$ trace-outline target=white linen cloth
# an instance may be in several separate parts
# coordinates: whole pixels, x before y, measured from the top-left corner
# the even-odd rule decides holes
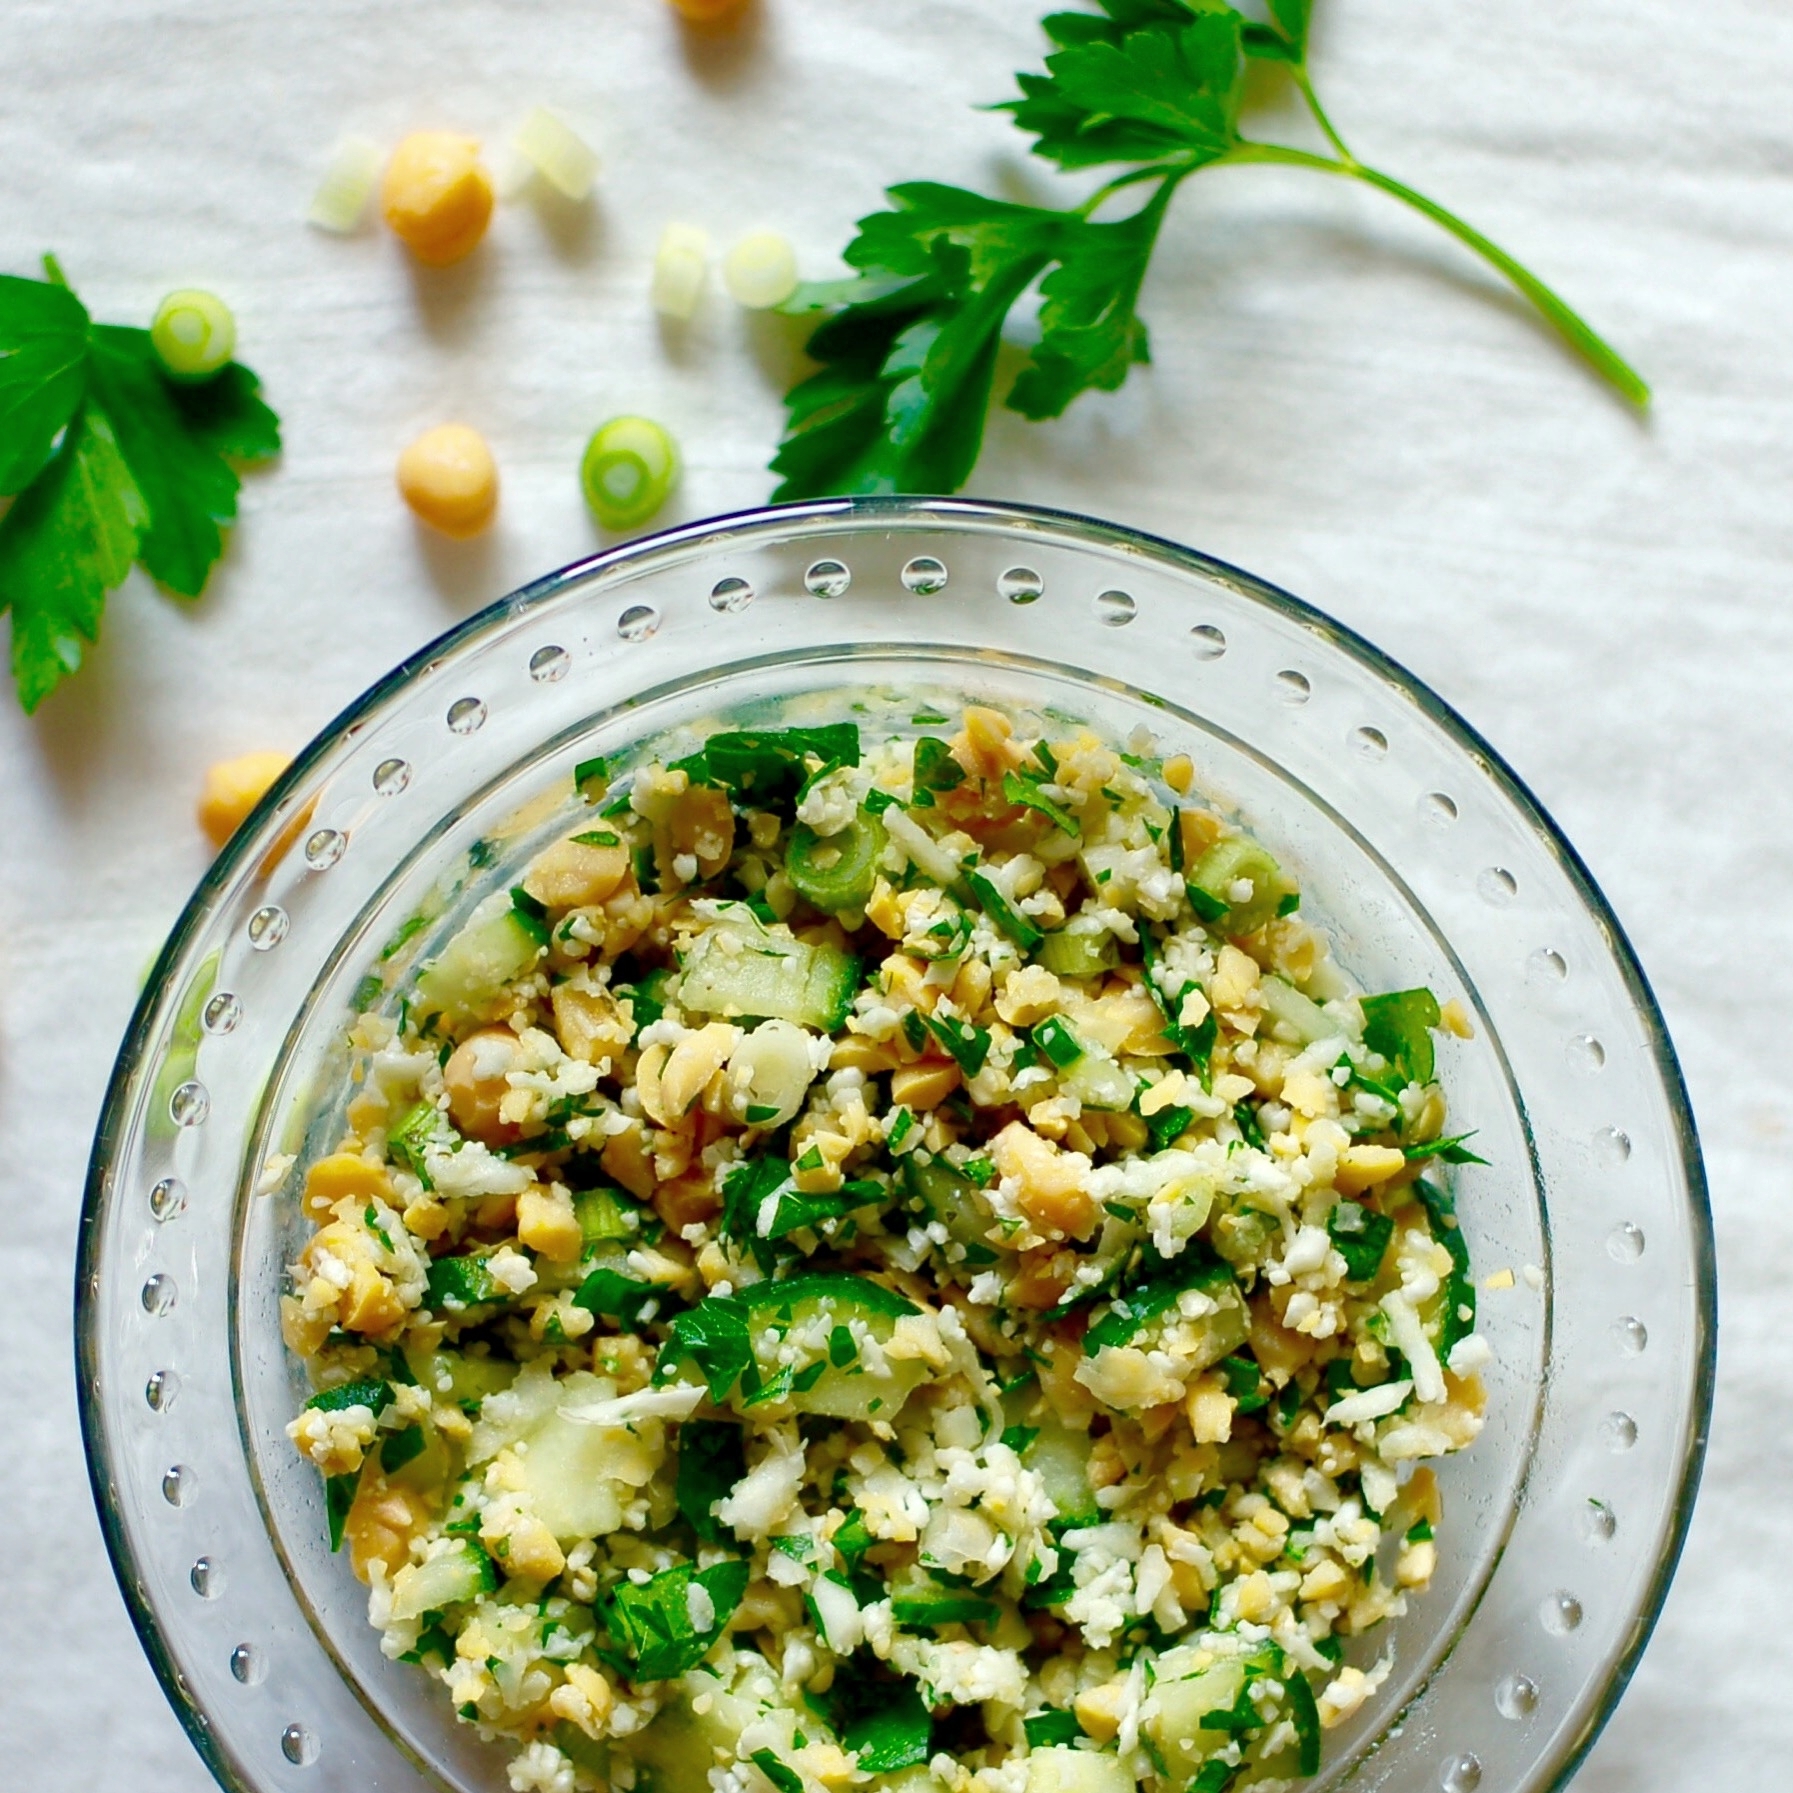
[[[191,806],[205,764],[254,746],[295,747],[399,657],[490,598],[595,546],[574,473],[588,430],[618,410],[655,414],[682,440],[688,470],[666,522],[761,500],[794,338],[712,296],[689,331],[662,331],[646,306],[647,269],[663,223],[782,230],[822,275],[887,181],[928,177],[1046,196],[1059,184],[1000,116],[978,111],[1041,55],[1036,8],[1019,0],[765,0],[736,35],[692,38],[658,0],[10,0],[0,11],[0,267],[26,273],[52,248],[98,318],[143,322],[164,290],[199,283],[226,294],[287,434],[283,463],[246,481],[243,522],[203,602],[183,609],[133,579],[82,677],[29,722],[0,698],[0,1354],[10,1536],[1,1564],[0,1764],[12,1789],[200,1793],[209,1783],[139,1656],[91,1515],[72,1400],[69,1306],[75,1218],[93,1118],[140,973],[207,860]],[[1684,1059],[1713,1175],[1726,1324],[1706,1494],[1660,1632],[1577,1793],[1779,1786],[1793,1751],[1784,1517],[1793,1468],[1784,1397],[1793,1095],[1784,1050],[1793,998],[1793,367],[1786,316],[1793,289],[1793,10],[1781,2],[1320,0],[1316,71],[1334,116],[1360,153],[1458,206],[1578,302],[1656,381],[1652,418],[1631,417],[1459,249],[1376,194],[1297,172],[1215,171],[1184,189],[1144,295],[1157,364],[1051,427],[999,415],[972,490],[1071,507],[1177,537],[1274,578],[1368,634],[1457,705],[1520,770],[1584,854],[1640,949]],[[422,276],[381,231],[335,241],[299,221],[334,138],[446,125],[496,139],[542,102],[591,134],[606,164],[591,207],[508,205],[471,262]],[[394,456],[415,431],[455,417],[484,429],[504,471],[503,511],[489,539],[461,547],[420,535],[392,492]]]

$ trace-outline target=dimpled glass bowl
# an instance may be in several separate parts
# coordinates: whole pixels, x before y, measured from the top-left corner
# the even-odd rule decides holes
[[[1496,1351],[1483,1438],[1442,1467],[1446,1515],[1435,1584],[1357,1656],[1394,1652],[1381,1694],[1329,1738],[1320,1787],[1510,1793],[1563,1785],[1624,1687],[1658,1612],[1689,1517],[1709,1410],[1715,1321],[1710,1227],[1693,1127],[1662,1020],[1617,924],[1566,842],[1492,751],[1439,700],[1358,638],[1285,594],[1192,552],[1075,517],[972,502],[883,500],[788,507],[694,525],[574,565],[494,606],[397,669],[315,740],[209,873],[170,939],[123,1047],[94,1148],[77,1272],[81,1397],[93,1486],[125,1598],[170,1699],[217,1778],[232,1789],[503,1789],[502,1757],[450,1720],[441,1686],[382,1658],[346,1561],[327,1552],[319,1481],[282,1436],[304,1386],[277,1333],[281,1277],[303,1234],[290,1186],[257,1193],[269,1155],[327,1148],[342,1104],[342,1034],[355,987],[425,896],[443,912],[424,950],[571,814],[573,764],[672,728],[865,707],[874,717],[979,698],[1057,712],[1194,755],[1204,791],[1241,814],[1301,881],[1306,905],[1365,988],[1427,985],[1466,1003],[1477,1037],[1439,1048],[1454,1119],[1493,1163],[1453,1173],[1479,1280],[1483,1330]],[[470,871],[471,843],[497,838],[497,861]]]

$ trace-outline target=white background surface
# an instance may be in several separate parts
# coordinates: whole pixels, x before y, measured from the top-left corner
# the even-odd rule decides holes
[[[87,1139],[138,976],[206,861],[190,808],[205,763],[254,746],[296,747],[398,657],[502,591],[596,546],[573,476],[586,432],[621,409],[661,416],[684,442],[689,471],[667,522],[761,500],[793,339],[713,298],[694,329],[664,334],[645,306],[646,268],[663,222],[779,227],[820,276],[886,181],[929,176],[1045,195],[1054,182],[1000,117],[973,111],[1039,57],[1034,8],[1017,0],[767,0],[732,38],[691,40],[658,0],[7,0],[0,12],[0,267],[26,273],[52,247],[97,317],[135,323],[175,284],[223,292],[287,430],[284,462],[247,482],[244,521],[204,601],[187,611],[135,581],[115,599],[90,669],[30,723],[0,701],[0,1431],[10,1456],[8,1549],[0,1559],[0,1776],[9,1788],[198,1793],[209,1783],[139,1657],[91,1516],[73,1404],[68,1296]],[[972,490],[1092,511],[1194,543],[1284,584],[1360,629],[1431,683],[1499,746],[1581,849],[1635,940],[1683,1055],[1713,1177],[1724,1303],[1720,1392],[1705,1492],[1681,1575],[1641,1674],[1576,1784],[1579,1793],[1783,1786],[1793,1749],[1785,1525],[1793,1457],[1784,1390],[1793,1106],[1784,1044],[1793,992],[1793,612],[1793,359],[1785,317],[1793,294],[1793,12],[1781,0],[1319,1],[1318,83],[1357,152],[1456,204],[1582,304],[1656,381],[1655,416],[1632,418],[1455,249],[1375,196],[1301,173],[1215,171],[1184,190],[1144,296],[1158,365],[1052,427],[999,419]],[[425,276],[382,234],[333,241],[298,222],[335,135],[446,125],[497,137],[537,101],[558,107],[602,144],[607,168],[591,208],[512,205],[471,263]],[[424,540],[392,495],[393,457],[416,429],[458,416],[489,434],[506,482],[496,535],[471,547]]]

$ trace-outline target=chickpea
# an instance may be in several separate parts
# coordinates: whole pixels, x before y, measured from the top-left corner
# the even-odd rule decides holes
[[[405,138],[393,153],[382,183],[382,212],[389,226],[420,262],[433,267],[450,264],[471,252],[484,236],[493,208],[493,183],[478,158],[478,142],[449,132],[417,132]]]
[[[743,9],[746,0],[670,0],[670,4],[688,21],[698,24],[709,24],[718,22]]]
[[[273,751],[257,751],[213,764],[207,771],[197,807],[197,819],[213,846],[221,848],[290,763],[289,755]]]
[[[506,1027],[490,1027],[468,1036],[449,1057],[443,1072],[451,1119],[462,1133],[490,1144],[512,1141],[519,1135],[516,1127],[501,1117],[500,1106],[509,1089],[506,1074],[516,1062],[519,1046],[516,1036]]]
[[[397,476],[401,495],[418,518],[443,533],[458,539],[472,537],[487,527],[495,511],[498,497],[498,472],[489,448],[480,433],[466,425],[447,424],[428,431],[412,442],[399,457]]]

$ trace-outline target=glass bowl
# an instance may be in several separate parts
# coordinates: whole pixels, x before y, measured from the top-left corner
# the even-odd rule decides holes
[[[393,671],[314,740],[209,872],[168,942],[125,1041],[97,1133],[83,1215],[77,1301],[82,1411],[93,1486],[124,1596],[169,1697],[213,1773],[230,1789],[503,1789],[502,1757],[447,1718],[441,1687],[382,1657],[345,1559],[328,1554],[319,1480],[283,1439],[303,1385],[279,1338],[276,1300],[301,1227],[289,1183],[260,1193],[265,1161],[316,1144],[354,989],[428,892],[444,930],[566,817],[574,762],[677,727],[778,713],[819,692],[873,706],[979,697],[1061,712],[1194,754],[1206,792],[1242,813],[1299,880],[1347,966],[1367,988],[1426,984],[1467,1004],[1477,1037],[1444,1050],[1454,1116],[1493,1164],[1455,1173],[1466,1228],[1483,1289],[1481,1327],[1496,1351],[1483,1438],[1443,1465],[1446,1516],[1437,1581],[1376,1639],[1395,1663],[1378,1697],[1330,1739],[1319,1787],[1510,1792],[1563,1785],[1623,1689],[1659,1610],[1689,1519],[1710,1408],[1714,1344],[1713,1242],[1693,1124],[1663,1021],[1618,925],[1568,844],[1495,753],[1435,696],[1359,638],[1283,592],[1188,550],[1079,517],[970,501],[862,500],[770,509],[675,530],[571,566],[497,604]]]

